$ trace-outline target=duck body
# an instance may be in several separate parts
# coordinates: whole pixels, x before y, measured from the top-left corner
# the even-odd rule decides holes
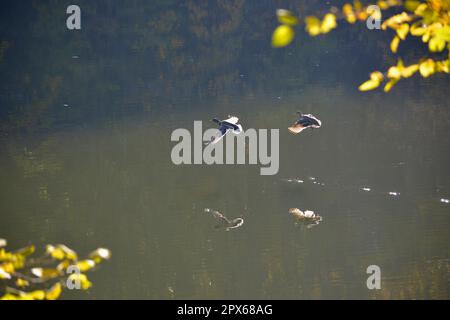
[[[315,211],[307,210],[303,211],[297,208],[290,208],[289,211],[289,213],[293,215],[297,220],[308,221],[321,221],[322,219],[322,217],[314,212]]]
[[[288,129],[291,133],[296,134],[300,133],[302,131],[307,128],[320,128],[321,126],[321,121],[317,118],[311,114],[303,114],[299,113],[300,117],[292,126],[288,127]]]
[[[242,132],[243,130],[242,125],[238,124],[239,118],[238,118],[234,116],[229,116],[229,118],[225,120],[221,120],[217,118],[213,118],[212,121],[219,125],[218,131],[219,129],[219,131],[216,136],[212,138],[211,143],[214,144],[218,142],[230,131],[234,133],[234,134],[238,134]]]

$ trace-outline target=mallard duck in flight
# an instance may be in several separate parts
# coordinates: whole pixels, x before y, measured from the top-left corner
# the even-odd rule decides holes
[[[210,143],[214,144],[218,142],[230,131],[234,133],[234,134],[238,134],[242,132],[243,130],[242,126],[238,123],[239,119],[237,117],[233,116],[229,116],[229,118],[225,120],[220,120],[217,118],[213,118],[212,121],[219,125],[219,131],[215,137],[213,137]]]
[[[292,126],[288,127],[288,129],[291,133],[296,134],[300,133],[302,131],[307,128],[320,128],[321,126],[321,121],[312,115],[310,114],[302,114],[301,112],[297,112],[300,116],[300,117]]]
[[[242,218],[238,218],[231,220],[221,213],[219,211],[207,208],[204,211],[208,213],[211,213],[216,220],[218,220],[219,224],[215,226],[215,228],[219,228],[224,227],[226,231],[237,228],[243,225],[244,221],[244,219]]]

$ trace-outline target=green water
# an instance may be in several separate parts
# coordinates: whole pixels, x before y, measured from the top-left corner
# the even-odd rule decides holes
[[[271,31],[276,24],[273,11],[281,5],[277,2],[263,1],[195,2],[145,1],[101,2],[79,1],[83,16],[81,31],[68,31],[65,27],[67,1],[44,1],[38,5],[9,1],[1,4],[0,40],[9,44],[0,61],[0,237],[8,239],[11,249],[29,244],[63,243],[83,254],[101,245],[112,250],[112,259],[89,275],[95,286],[87,292],[65,291],[62,298],[97,299],[347,299],[400,299],[449,298],[450,206],[439,199],[450,199],[449,139],[450,105],[448,97],[449,77],[404,80],[390,93],[358,93],[357,88],[371,70],[396,63],[385,57],[389,38],[384,33],[346,27],[322,38],[309,38],[299,30],[295,44],[280,51],[269,47]],[[174,165],[171,160],[171,132],[178,128],[192,129],[194,120],[203,120],[204,128],[212,126],[211,117],[225,117],[229,114],[238,115],[244,128],[280,129],[280,170],[276,176],[260,176],[259,165]],[[296,110],[317,115],[323,122],[322,128],[295,136],[286,129],[296,118]],[[214,208],[231,218],[243,216],[245,225],[228,232],[214,228],[215,222],[203,209]],[[296,222],[287,210],[294,207],[316,211],[324,220],[311,229]],[[366,267],[377,264],[381,269],[381,290],[368,290]],[[318,0],[307,5],[300,1],[293,3],[313,12],[324,9]],[[285,179],[302,179],[304,183],[289,182]]]

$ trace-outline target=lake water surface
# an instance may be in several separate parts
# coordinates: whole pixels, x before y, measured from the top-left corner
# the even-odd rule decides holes
[[[320,38],[309,38],[299,29],[295,44],[279,51],[270,47],[270,33],[276,25],[274,10],[282,5],[276,1],[219,1],[206,4],[191,0],[182,5],[169,1],[132,1],[128,3],[79,1],[84,15],[82,31],[65,30],[65,1],[44,1],[37,5],[7,1],[1,4],[0,40],[10,43],[0,63],[1,82],[0,89],[0,234],[13,248],[33,244],[63,243],[83,254],[101,245],[112,250],[112,259],[90,275],[95,286],[88,292],[65,292],[63,298],[100,299],[406,299],[450,299],[450,205],[441,199],[450,199],[450,121],[449,78],[409,79],[398,84],[391,93],[356,91],[373,69],[384,69],[396,62],[388,57],[389,36],[348,26]],[[193,129],[193,120],[202,120],[204,128],[214,128],[211,117],[225,118],[229,113],[238,116],[244,128],[280,129],[280,169],[277,175],[260,176],[260,165],[173,165],[171,133],[178,128]],[[291,135],[286,128],[296,119],[296,110],[317,115],[323,122],[322,128]],[[215,220],[203,210],[209,208],[219,210],[230,218],[244,217],[244,226],[228,231],[214,228]],[[287,210],[293,207],[313,210],[323,217],[322,223],[310,228],[296,222]],[[381,290],[368,290],[366,268],[372,264],[381,267]],[[312,1],[306,9],[313,12],[324,9],[319,1]],[[292,8],[306,6],[299,0]]]

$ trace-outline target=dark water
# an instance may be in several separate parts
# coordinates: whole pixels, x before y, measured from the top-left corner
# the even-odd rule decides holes
[[[385,69],[396,62],[388,52],[389,34],[346,25],[329,35],[310,39],[299,29],[295,43],[282,51],[270,48],[270,35],[276,24],[274,10],[285,5],[278,1],[187,1],[182,4],[174,1],[78,1],[82,11],[82,31],[68,31],[65,25],[67,1],[43,1],[33,5],[27,1],[6,1],[1,4],[0,40],[2,44],[0,67],[0,237],[8,239],[11,248],[29,244],[64,243],[83,254],[100,245],[112,249],[113,258],[90,276],[95,286],[88,292],[65,292],[64,298],[221,299],[225,298],[356,299],[449,298],[450,206],[440,200],[450,198],[449,140],[450,112],[449,77],[414,78],[400,82],[389,95],[380,92],[360,93],[356,88],[373,69]],[[211,118],[237,114],[244,128],[280,128],[280,170],[276,176],[260,176],[259,165],[174,165],[171,160],[171,132],[178,127],[192,130],[194,120],[204,120],[204,126],[212,127]],[[297,110],[317,115],[324,123],[321,129],[292,136],[286,128],[295,120]],[[214,220],[204,212],[204,208],[217,209],[231,218],[243,216],[244,226],[227,232],[214,229]],[[312,229],[294,222],[287,209],[294,207],[315,210],[324,220]],[[366,267],[378,264],[382,274],[381,290],[366,289]],[[312,13],[326,8],[322,1],[292,2],[290,8]],[[422,55],[413,43],[407,43],[399,52],[412,62]]]

